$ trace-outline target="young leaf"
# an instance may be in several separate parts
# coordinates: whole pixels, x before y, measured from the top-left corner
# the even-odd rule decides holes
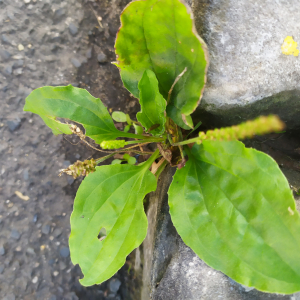
[[[77,193],[74,204],[74,208],[71,218],[71,233],[69,242],[70,246],[72,263],[79,264],[85,277],[81,281],[81,285],[88,286],[95,284],[99,284],[114,275],[125,262],[127,255],[142,243],[147,233],[147,219],[144,211],[143,200],[146,194],[156,189],[156,181],[155,177],[148,169],[153,161],[148,161],[141,166],[126,165],[114,165],[97,167],[95,172],[86,177],[82,183]],[[103,227],[106,231],[106,238],[99,240],[98,238],[99,232]]]
[[[112,161],[111,164],[111,165],[120,164],[122,163],[122,160],[118,159],[116,159]]]
[[[126,114],[120,111],[116,111],[112,113],[112,118],[117,122],[126,122],[127,120]]]
[[[252,286],[261,291],[277,293],[293,293],[300,290],[300,218],[287,181],[274,160],[264,153],[252,149],[248,149],[240,142],[204,141],[202,145],[194,145],[190,154],[188,148],[189,160],[185,167],[177,171],[169,190],[169,203],[172,220],[178,232],[186,244],[194,250],[197,255],[212,267],[223,272],[238,282],[247,286]]]
[[[139,135],[143,134],[143,128],[142,127],[137,125],[133,123],[134,129],[135,127],[135,133],[137,134],[141,134]]]
[[[137,118],[139,122],[143,125],[146,130],[151,132],[152,135],[160,135],[164,133],[166,120],[165,114],[166,106],[166,100],[162,96],[159,91],[158,86],[158,82],[155,75],[153,71],[149,70],[146,70],[143,75],[139,83],[138,87],[140,91],[139,98],[140,98],[141,112],[137,113]],[[149,129],[156,125],[159,126],[150,131]]]
[[[134,157],[130,157],[128,160],[128,164],[133,165],[137,164],[136,163],[136,158]]]
[[[118,58],[118,63],[116,64],[120,69],[121,75],[124,85],[135,97],[139,98],[139,93],[138,84],[145,70],[149,69],[153,71],[158,79],[160,92],[166,100],[168,97],[168,93],[179,74],[187,67],[186,73],[179,80],[174,87],[167,109],[168,115],[172,117],[177,124],[186,128],[190,128],[191,123],[189,117],[185,123],[182,115],[188,117],[195,109],[198,105],[201,98],[206,80],[206,73],[208,65],[208,55],[206,46],[204,42],[197,34],[193,24],[192,17],[190,9],[178,0],[149,0],[145,1],[136,1],[132,2],[126,7],[121,16],[122,26],[118,34],[115,47]]]
[[[190,135],[191,134],[194,132],[201,126],[202,123],[203,122],[199,121],[192,131],[190,131],[188,135],[187,135],[185,139],[187,139]]]
[[[132,134],[119,131],[115,128],[113,121],[106,108],[103,104],[100,99],[96,98],[89,94],[86,90],[74,87],[70,85],[65,87],[44,87],[34,90],[26,99],[24,111],[30,111],[39,115],[40,115],[47,125],[52,129],[54,134],[64,133],[69,134],[73,133],[68,129],[68,125],[58,122],[55,118],[62,118],[77,122],[83,125],[86,131],[86,135],[95,140],[95,142],[100,143],[104,140],[113,140],[119,137],[136,137]]]
[[[131,125],[126,125],[123,131],[127,133],[130,129],[131,127]]]

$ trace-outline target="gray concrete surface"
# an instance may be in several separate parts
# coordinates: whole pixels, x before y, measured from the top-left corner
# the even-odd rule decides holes
[[[133,107],[122,85],[117,68],[108,63],[115,60],[113,48],[116,32],[119,25],[119,14],[127,1],[29,0],[0,0],[0,196],[0,300],[81,300],[128,299],[128,288],[135,289],[128,274],[128,264],[110,281],[98,286],[85,288],[80,285],[78,279],[83,277],[78,266],[73,266],[70,260],[68,245],[68,238],[70,231],[69,218],[72,210],[73,200],[80,181],[66,176],[58,177],[59,170],[79,159],[86,159],[93,154],[96,159],[99,155],[82,145],[73,137],[68,137],[68,143],[61,135],[55,137],[38,116],[23,111],[25,98],[33,89],[46,85],[66,85],[71,83],[77,86],[86,88],[95,96],[100,96],[109,108],[127,110]],[[100,65],[97,61],[98,53],[105,53],[108,62]],[[17,191],[30,198],[21,198],[14,193]],[[102,17],[102,28],[98,22],[96,16]],[[126,102],[128,109],[120,104]]]
[[[210,66],[208,72],[208,82],[199,108],[196,114],[210,122],[214,121],[218,125],[238,123],[245,119],[254,117],[260,114],[277,113],[288,124],[289,128],[300,127],[300,114],[300,57],[286,56],[281,53],[281,46],[286,36],[293,36],[295,41],[300,45],[300,17],[299,2],[295,0],[286,1],[282,0],[249,1],[245,0],[236,1],[232,0],[193,0],[193,8],[195,16],[197,30],[207,43],[210,56]]]

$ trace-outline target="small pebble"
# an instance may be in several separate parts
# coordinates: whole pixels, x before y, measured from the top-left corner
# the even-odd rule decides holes
[[[17,246],[15,250],[18,252],[21,252],[22,249],[21,246]]]
[[[27,68],[31,70],[32,71],[36,71],[37,69],[36,65],[34,64],[27,64]]]
[[[5,69],[5,73],[8,74],[12,74],[13,69],[12,68],[11,66],[7,66]]]
[[[62,229],[58,228],[56,228],[53,232],[53,236],[55,237],[59,237],[62,233]]]
[[[61,271],[66,269],[67,267],[65,263],[61,261],[59,263],[59,267]]]
[[[51,229],[50,225],[47,224],[43,226],[42,229],[42,233],[46,235],[48,235],[49,234]]]
[[[89,48],[86,52],[86,56],[89,60],[92,56],[92,48]]]
[[[75,180],[74,179],[73,177],[69,176],[68,175],[67,180],[68,184],[71,185],[73,184]]]
[[[29,174],[28,170],[24,170],[23,173],[23,179],[26,181],[30,180],[29,179]]]
[[[2,42],[8,44],[10,44],[9,38],[6,36],[8,35],[2,34],[1,37]]]
[[[4,265],[0,265],[0,273],[1,275],[4,271],[5,267]]]
[[[69,28],[70,33],[74,36],[78,33],[78,29],[76,25],[74,23],[70,23]]]
[[[7,123],[7,125],[10,131],[13,132],[20,127],[21,123],[21,120],[18,118],[17,118],[13,120],[8,120]]]
[[[72,58],[71,61],[72,64],[77,68],[81,67],[81,63],[78,59],[74,58]]]
[[[46,246],[45,245],[41,245],[40,248],[41,251],[45,250]]]
[[[38,215],[36,214],[35,214],[32,221],[34,222],[32,223],[36,223],[38,219]]]
[[[32,283],[34,283],[34,284],[38,282],[38,277],[36,276],[32,279]]]
[[[15,300],[16,298],[14,294],[9,294],[2,299],[4,300]]]
[[[54,259],[50,259],[48,262],[49,267],[50,266],[53,266],[55,262],[55,260]]]
[[[65,9],[64,8],[60,8],[56,10],[55,9],[54,15],[54,19],[57,21],[61,19],[66,13]]]
[[[55,277],[59,275],[59,272],[58,271],[54,271],[53,274],[54,278]]]
[[[22,68],[18,68],[13,71],[14,75],[19,76],[17,75],[22,75],[23,73],[23,69]]]
[[[28,247],[26,251],[28,254],[35,255],[35,252],[33,248],[29,247],[29,249]]]
[[[118,293],[117,292],[119,289],[121,285],[121,281],[119,279],[115,278],[109,281],[109,290],[114,293]]]
[[[31,2],[31,0],[24,0],[24,4],[25,3],[27,4]]]
[[[11,238],[16,239],[14,240],[19,240],[20,236],[21,236],[19,232],[15,229],[14,228],[11,232]]]
[[[5,249],[2,245],[0,248],[0,254],[1,256],[5,255],[6,251],[5,253]]]
[[[25,50],[24,49],[24,46],[21,44],[18,45],[18,50],[21,51]]]
[[[66,258],[70,255],[70,251],[68,247],[62,247],[60,250],[60,256],[64,258]]]
[[[11,56],[11,54],[6,50],[1,50],[0,48],[0,56],[1,56],[3,60],[8,60]]]
[[[21,59],[17,60],[15,63],[14,61],[13,68],[23,67],[24,63],[24,60]]]
[[[97,55],[97,59],[99,63],[106,63],[107,61],[107,57],[104,53],[100,53]]]

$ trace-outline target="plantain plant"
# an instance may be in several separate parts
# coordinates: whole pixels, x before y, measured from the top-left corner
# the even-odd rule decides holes
[[[80,266],[84,275],[81,284],[87,286],[99,284],[113,276],[124,263],[127,255],[142,243],[147,233],[147,220],[143,204],[144,197],[156,189],[159,176],[166,166],[178,167],[169,190],[169,204],[172,221],[183,241],[202,259],[210,266],[225,273],[239,283],[262,291],[276,293],[293,293],[300,290],[300,220],[288,182],[273,159],[264,153],[245,147],[241,140],[255,135],[281,131],[284,125],[277,116],[262,117],[236,126],[203,132],[190,139],[190,132],[193,136],[201,123],[194,126],[191,115],[198,105],[203,93],[208,65],[208,52],[205,44],[195,31],[190,10],[181,0],[141,0],[130,2],[121,15],[121,27],[118,33],[115,46],[117,58],[115,64],[119,69],[124,86],[140,101],[141,109],[135,121],[121,112],[115,112],[111,117],[101,100],[92,96],[85,90],[70,86],[62,87],[43,87],[35,90],[27,97],[24,110],[38,114],[55,134],[76,134],[83,142],[100,151],[108,152],[106,156],[96,160],[92,159],[76,163],[61,171],[75,177],[86,176],[78,190],[71,219],[70,249],[72,262]],[[120,156],[110,165],[96,166],[117,154]],[[113,120],[127,123],[123,131],[116,129]],[[145,150],[142,146],[155,142],[156,150]],[[148,158],[138,165],[135,154]],[[101,147],[91,145],[90,138]]]

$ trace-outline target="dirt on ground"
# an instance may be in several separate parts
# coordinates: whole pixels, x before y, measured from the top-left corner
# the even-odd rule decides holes
[[[118,69],[110,63],[116,60],[114,50],[115,37],[119,26],[119,15],[128,1],[116,0],[83,1],[73,0],[0,0],[0,159],[0,299],[8,300],[21,299],[27,300],[38,299],[56,300],[95,299],[99,300],[114,299],[131,299],[137,290],[137,280],[129,259],[123,268],[111,279],[103,284],[87,288],[80,285],[79,280],[82,276],[80,268],[71,264],[68,243],[70,228],[69,220],[72,210],[73,200],[80,181],[66,176],[58,177],[59,170],[78,160],[83,160],[91,156],[100,157],[97,152],[85,146],[74,137],[54,136],[39,116],[23,111],[26,96],[34,89],[47,85],[57,86],[70,84],[87,89],[94,97],[99,97],[111,111],[121,110],[132,114],[138,110],[138,104],[122,86]]]

